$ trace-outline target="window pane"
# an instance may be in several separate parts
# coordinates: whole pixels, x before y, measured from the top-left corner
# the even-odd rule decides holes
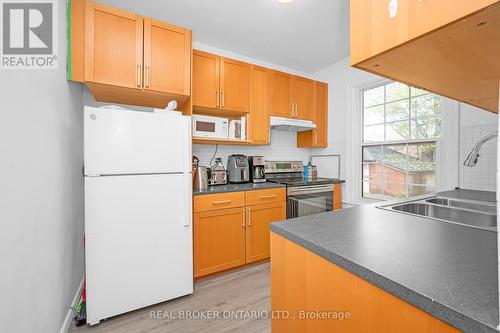
[[[368,181],[376,183],[381,183],[382,181],[382,177],[383,167],[381,163],[363,163],[363,179],[364,181]]]
[[[427,117],[417,118],[411,120],[411,135],[412,139],[421,139],[436,138],[440,136],[441,122],[441,116],[429,116]]]
[[[386,136],[385,140],[388,141],[401,141],[406,140],[410,138],[409,133],[409,122],[407,121],[403,121],[399,122],[391,123],[386,124]]]
[[[367,181],[363,181],[362,183],[363,197],[375,199],[384,199],[382,196],[382,188],[380,183],[372,183]]]
[[[384,85],[379,87],[367,90],[366,89],[363,93],[363,105],[365,108],[368,107],[375,105],[382,104],[384,103]]]
[[[416,184],[429,185],[434,186],[435,184],[435,168],[434,168],[427,170],[423,169],[418,171],[417,170],[413,171],[413,170],[409,172],[408,177],[408,183],[411,184]]]
[[[406,197],[407,192],[405,183],[389,183],[385,182],[383,186],[383,195],[398,198],[402,198]]]
[[[366,125],[379,124],[384,123],[384,105],[380,105],[378,106],[370,107],[365,109],[364,112],[364,125]]]
[[[412,118],[423,118],[431,116],[439,116],[441,112],[442,97],[432,94],[428,94],[421,96],[412,98],[411,102],[412,114]]]
[[[411,87],[410,86],[411,95],[412,97],[421,95],[426,94],[428,94],[428,92],[422,89]]]
[[[363,147],[362,156],[363,154],[363,162],[381,162],[382,160],[382,146],[370,146],[366,147]]]
[[[390,84],[386,85],[386,103],[397,100],[406,99],[404,98],[409,98],[409,86],[398,82],[395,82]]]
[[[364,129],[364,142],[379,142],[384,141],[384,126],[383,124],[381,125],[377,125],[365,126]]]
[[[408,197],[411,197],[420,195],[429,194],[435,192],[435,186],[423,186],[413,185],[409,185],[409,190]]]
[[[408,145],[408,153],[410,162],[435,162],[436,146],[436,142],[431,142],[433,143],[411,144]]]
[[[394,102],[386,104],[386,121],[388,122],[400,120],[404,120],[409,119],[409,100],[404,100],[402,101]]]

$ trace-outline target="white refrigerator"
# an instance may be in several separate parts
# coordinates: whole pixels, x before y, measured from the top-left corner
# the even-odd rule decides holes
[[[103,319],[188,294],[193,293],[192,250],[192,216],[191,137],[191,117],[183,116],[175,112],[141,112],[121,109],[84,107],[85,250],[87,307],[87,324],[96,324]]]

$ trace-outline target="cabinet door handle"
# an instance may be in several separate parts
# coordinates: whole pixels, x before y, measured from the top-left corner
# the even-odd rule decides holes
[[[219,107],[220,101],[219,94],[219,90],[216,90],[216,107]]]
[[[294,103],[291,103],[291,115],[294,116]]]
[[[266,195],[264,196],[260,196],[261,199],[269,199],[274,198],[277,196],[275,195]]]
[[[241,225],[244,229],[245,225],[245,210],[246,209],[242,208],[242,223]]]
[[[213,205],[228,204],[232,202],[232,200],[221,200],[219,201],[215,201],[214,200]]]
[[[146,66],[146,87],[149,88],[150,74],[150,66]]]
[[[141,71],[142,73],[141,68],[142,66],[141,65],[137,65],[137,87],[141,87]]]
[[[247,208],[247,226],[250,227],[251,227],[251,208]]]
[[[295,103],[295,116],[298,116],[298,105],[299,104]]]
[[[221,91],[221,108],[224,108],[225,100],[224,95],[224,91]]]

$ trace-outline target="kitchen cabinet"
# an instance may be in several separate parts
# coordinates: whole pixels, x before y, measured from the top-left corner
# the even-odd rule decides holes
[[[165,107],[170,100],[177,100],[178,109],[190,115],[192,34],[189,30],[88,0],[70,0],[68,4],[69,49],[68,56],[68,79],[85,83],[97,101],[161,108]]]
[[[249,112],[249,93],[250,65],[243,62],[211,54],[206,52],[195,50],[193,53],[193,107],[199,111],[207,113],[226,115],[242,115]]]
[[[314,82],[313,93],[313,120],[316,125],[316,129],[297,133],[297,146],[305,148],[326,148],[328,145],[328,86],[326,83],[318,82]]]
[[[342,209],[342,195],[341,184],[339,183],[334,185],[333,196],[333,201],[334,199],[333,206],[334,210],[341,209]]]
[[[246,234],[246,263],[249,263],[269,258],[270,254],[270,223],[281,220],[286,219],[286,205],[285,201],[279,201],[274,203],[262,204],[247,206],[246,225],[247,225]]]
[[[269,144],[270,118],[270,98],[271,70],[266,68],[254,65],[250,65],[250,112],[248,116],[248,132],[251,143],[256,144]]]
[[[195,196],[193,205],[194,217],[194,278],[200,277],[269,258],[270,249],[269,236],[270,231],[269,226],[272,222],[286,219],[286,193],[284,188],[280,189],[268,189],[240,192],[221,193]]]
[[[246,228],[244,208],[232,208],[200,212],[194,214],[194,277],[198,277],[235,267],[245,264],[245,236]]]
[[[287,313],[294,314],[302,312],[314,314],[318,311],[327,311],[321,314],[326,315],[338,311],[339,317],[332,317],[310,316],[302,318],[295,316],[276,316],[272,318],[271,323],[272,332],[397,332],[420,333],[457,333],[461,331],[439,319],[421,310],[386,291],[351,273],[329,261],[271,231],[271,310],[275,313]],[[343,321],[339,315],[347,315],[349,312],[349,319],[345,316]]]
[[[440,1],[394,0],[381,3],[368,0],[350,0],[350,51],[351,65],[370,72],[451,98],[494,112],[498,112],[498,83],[500,79],[500,1],[496,0],[446,0]]]
[[[273,71],[272,76],[271,90],[272,102],[271,114],[275,116],[312,120],[313,110],[313,81],[308,79],[295,76],[286,73],[275,71]]]

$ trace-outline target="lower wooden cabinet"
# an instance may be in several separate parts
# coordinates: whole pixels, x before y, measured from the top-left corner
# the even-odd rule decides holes
[[[261,204],[247,207],[246,222],[247,227],[246,232],[246,263],[250,263],[268,258],[270,255],[270,223],[281,220],[286,219],[286,204],[284,201],[270,204]]]
[[[194,197],[194,203],[195,210],[193,234],[194,240],[194,277],[196,278],[265,259],[270,257],[270,223],[286,219],[286,212],[285,189],[276,189],[274,190],[259,190],[246,192],[246,201],[227,199],[229,197],[233,198],[240,197],[244,192],[217,194]],[[226,202],[230,200],[232,205],[241,204],[241,207],[226,208],[222,207],[207,206],[206,202]],[[254,204],[256,199],[261,197],[266,198],[267,202]]]
[[[244,208],[232,208],[194,213],[194,276],[198,277],[224,270],[245,264],[245,235],[246,229],[245,212]]]

